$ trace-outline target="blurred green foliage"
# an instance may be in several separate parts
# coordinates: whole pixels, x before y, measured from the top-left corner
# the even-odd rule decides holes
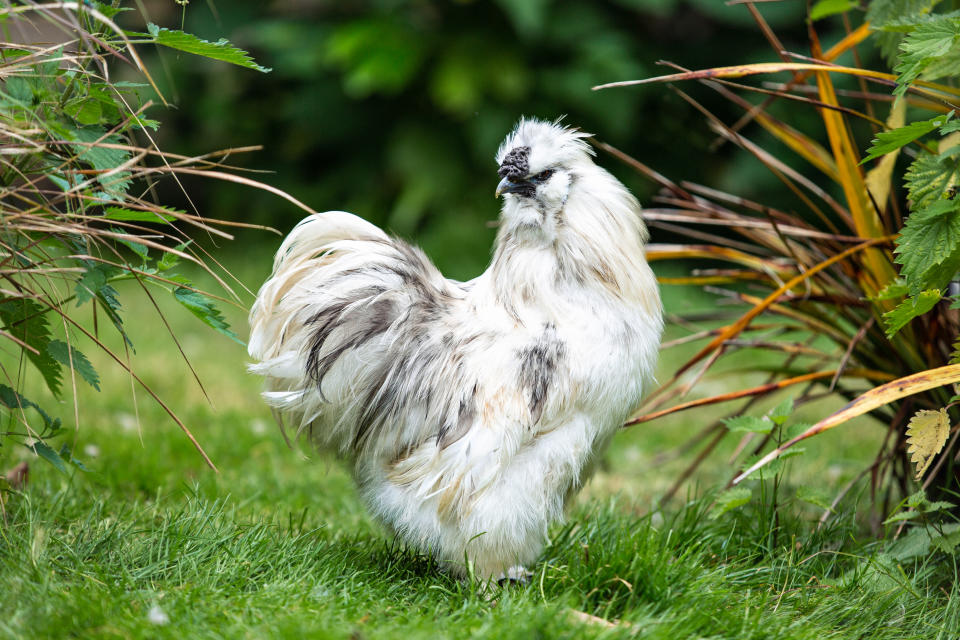
[[[726,147],[716,154],[703,153],[712,139],[699,115],[663,87],[593,93],[589,87],[602,82],[643,77],[667,72],[654,63],[664,57],[690,68],[766,59],[773,55],[745,6],[728,6],[718,0],[618,0],[614,2],[542,0],[452,1],[430,0],[280,0],[271,3],[238,0],[228,3],[191,4],[182,9],[184,28],[206,39],[229,38],[274,72],[265,75],[198,62],[163,51],[164,91],[180,109],[154,115],[164,121],[165,148],[197,154],[218,148],[262,143],[266,149],[241,162],[276,173],[265,179],[319,210],[345,208],[422,245],[448,274],[465,279],[479,272],[487,261],[498,204],[492,195],[496,180],[493,157],[499,143],[521,114],[553,119],[566,113],[566,120],[670,174],[722,185],[726,173],[739,182],[743,177]],[[302,213],[266,195],[202,182],[187,188],[202,214],[270,225],[286,233]],[[761,4],[763,14],[788,46],[804,40],[804,2]],[[180,6],[168,1],[147,5],[147,20],[176,25]],[[608,157],[600,160],[646,200],[653,188]],[[717,99],[718,113],[737,117],[730,105]],[[758,188],[768,178],[757,168]],[[270,236],[257,236],[254,241],[271,242]]]

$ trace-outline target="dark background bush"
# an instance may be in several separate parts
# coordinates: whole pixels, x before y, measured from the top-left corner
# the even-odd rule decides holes
[[[148,17],[159,24],[183,29],[209,40],[226,37],[273,70],[269,75],[163,52],[154,74],[178,109],[153,114],[163,121],[161,147],[191,154],[232,146],[263,144],[264,150],[240,160],[243,165],[275,172],[265,179],[319,210],[347,209],[422,245],[444,270],[456,277],[468,278],[484,268],[494,231],[486,222],[496,217],[494,153],[500,141],[521,114],[553,119],[560,116],[668,174],[775,201],[778,186],[762,168],[725,146],[716,153],[706,152],[712,138],[700,115],[662,85],[593,93],[589,88],[597,83],[656,75],[671,71],[655,64],[662,57],[691,68],[777,59],[746,8],[712,0],[621,0],[614,2],[539,0],[459,1],[393,0],[368,1],[289,0],[267,3],[246,0],[179,7],[171,2],[146,4]],[[303,213],[267,194],[201,181],[188,189],[203,214],[269,225],[285,232]],[[804,2],[758,4],[787,47],[800,51],[806,35]],[[647,202],[652,187],[609,157],[601,160]],[[740,114],[719,98],[707,104],[730,122]],[[266,243],[270,237],[253,235],[249,241]],[[128,23],[141,19],[127,13]]]

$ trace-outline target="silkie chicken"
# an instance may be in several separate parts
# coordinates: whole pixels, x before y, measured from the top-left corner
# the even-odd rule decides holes
[[[332,451],[349,463],[360,493],[371,513],[406,544],[434,556],[453,574],[472,573],[482,580],[523,580],[545,544],[549,525],[559,518],[620,425],[637,406],[654,370],[662,326],[662,311],[656,281],[645,259],[646,230],[637,201],[613,175],[594,164],[585,133],[550,122],[523,118],[497,151],[500,181],[495,192],[504,199],[491,263],[482,275],[465,283],[446,279],[422,252],[352,214],[336,211],[310,215],[293,229],[276,254],[272,275],[262,286],[250,314],[250,370],[266,378],[265,402],[323,450]]]

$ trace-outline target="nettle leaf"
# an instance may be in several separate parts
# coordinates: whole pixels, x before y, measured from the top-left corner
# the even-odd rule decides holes
[[[921,73],[921,78],[928,81],[933,81],[941,78],[955,76],[957,75],[957,69],[960,64],[960,47],[956,41],[952,48],[944,55],[930,60]]]
[[[762,479],[774,476],[782,472],[784,466],[784,462],[780,457],[772,460],[762,467],[753,472],[748,478],[758,478]],[[749,469],[760,460],[762,456],[758,454],[754,454],[747,457],[741,466],[741,471],[745,471]]]
[[[918,518],[923,514],[919,511],[914,510],[912,511],[900,511],[889,518],[883,521],[883,525],[896,524],[894,523],[909,521]]]
[[[826,493],[816,489],[804,486],[799,486],[796,492],[796,498],[801,501],[821,508],[833,512],[832,501]]]
[[[53,419],[37,404],[21,395],[17,391],[6,385],[0,383],[0,403],[8,409],[12,411],[18,411],[30,408],[34,409],[41,417],[46,428],[59,429],[59,419]]]
[[[901,265],[901,274],[908,283],[911,294],[916,295],[924,290],[939,289],[944,290],[960,267],[960,201],[940,200],[923,209],[913,212],[908,218],[897,241],[895,262]]]
[[[924,511],[925,505],[929,503],[925,490],[921,488],[916,492],[907,497],[906,504],[909,508],[916,509],[920,511]]]
[[[783,435],[785,440],[789,440],[807,431],[812,425],[811,423],[803,422],[799,422],[792,424],[786,428]]]
[[[939,531],[931,527],[915,527],[893,544],[889,550],[890,555],[895,559],[902,562],[914,558],[928,555],[933,548],[949,553],[953,551],[960,542],[960,523],[950,523],[941,526]]]
[[[908,190],[908,197],[912,202],[912,209],[917,210],[929,205],[941,199],[948,190],[960,177],[960,159],[950,154],[942,155],[936,155],[923,151],[917,157],[910,166],[905,174],[905,183]]]
[[[116,240],[136,253],[142,260],[146,261],[148,257],[148,247],[140,242],[137,242],[128,238],[117,237]],[[119,234],[125,233],[124,230],[113,228],[110,230]]]
[[[769,416],[773,423],[781,427],[789,418],[793,414],[794,404],[793,398],[787,398],[769,412]]]
[[[898,73],[897,86],[892,93],[899,96],[905,93],[910,83],[917,79],[927,66],[937,58],[945,55],[950,51],[960,34],[960,20],[945,15],[920,24],[906,36],[900,46],[900,61],[893,69]]]
[[[164,252],[161,258],[157,263],[157,267],[159,271],[164,272],[178,265],[181,259],[179,255],[171,252]],[[192,243],[192,240],[188,240],[180,244],[175,247],[176,250],[182,252]],[[184,285],[188,283],[188,281],[184,281]]]
[[[810,19],[815,21],[833,15],[846,12],[859,6],[858,0],[819,0],[812,8],[810,12]]]
[[[939,115],[929,120],[918,121],[902,127],[878,133],[871,146],[868,150],[868,155],[862,160],[860,164],[894,151],[910,143],[940,127],[947,125],[953,112],[944,115]]]
[[[710,519],[715,519],[724,514],[749,502],[752,496],[752,492],[749,488],[743,487],[737,487],[725,491],[718,496],[710,515]]]
[[[938,289],[931,289],[909,297],[892,310],[883,314],[885,330],[888,337],[892,337],[913,319],[930,311],[942,298],[942,292]]]
[[[116,290],[108,284],[110,278],[122,272],[119,268],[104,264],[85,260],[84,265],[86,270],[75,286],[75,293],[78,306],[92,299],[96,298],[113,325],[124,339],[128,346],[134,347],[124,329],[122,319],[119,314],[121,307]]]
[[[61,472],[66,473],[67,470],[63,460],[55,450],[41,440],[36,440],[31,444],[26,446],[39,456],[43,458],[52,464]]]
[[[100,101],[86,97],[78,99],[72,100],[64,107],[64,111],[82,125],[99,124],[103,111]]]
[[[108,148],[94,143],[101,142],[112,144],[122,144],[126,142],[121,136],[114,134],[107,135],[104,129],[100,127],[85,127],[81,128],[71,127],[67,133],[73,141],[89,144],[80,144],[72,145],[73,150],[79,160],[89,165],[95,170],[105,172],[115,169],[131,158],[129,152],[123,149]],[[108,176],[97,177],[97,181],[108,194],[115,197],[123,197],[130,185],[130,173],[126,171],[120,171]]]
[[[69,462],[85,473],[90,471],[83,462],[74,457],[71,449],[69,445],[65,443],[61,447],[58,454],[62,459]]]
[[[75,293],[77,300],[77,307],[97,296],[106,285],[110,278],[120,273],[119,269],[110,265],[88,261],[84,262],[85,271],[75,286]]]
[[[880,28],[887,32],[878,33],[876,41],[881,50],[883,56],[890,66],[895,65],[899,54],[899,45],[903,38],[903,33],[925,19],[932,7],[938,4],[940,0],[873,0],[867,7],[866,19],[873,28]],[[903,28],[900,24],[908,24],[909,28]]]
[[[64,342],[59,340],[52,340],[47,346],[47,352],[56,360],[65,366],[71,366],[84,380],[98,391],[100,390],[100,380],[97,372],[89,360],[83,353]]]
[[[119,13],[134,10],[132,7],[116,7],[103,2],[96,1],[92,3],[101,14],[108,18],[112,18]]]
[[[216,307],[213,300],[204,294],[184,287],[178,287],[173,292],[176,299],[193,314],[206,324],[227,337],[242,345],[244,344],[239,338],[236,333],[232,331],[222,314]]]
[[[23,348],[23,352],[39,371],[51,392],[55,395],[59,395],[61,387],[61,367],[46,350],[51,338],[46,313],[48,309],[33,300],[25,299],[15,299],[0,303],[0,317],[7,332],[33,348],[33,350]]]
[[[903,279],[899,278],[884,287],[872,300],[877,301],[899,299],[909,294],[909,287]]]
[[[149,35],[153,37],[156,44],[179,50],[196,55],[229,63],[266,73],[271,72],[270,68],[263,67],[255,63],[248,53],[236,47],[225,39],[221,39],[215,43],[203,40],[193,35],[182,31],[163,28],[151,23],[147,25]]]
[[[758,417],[746,415],[742,415],[723,420],[724,424],[730,432],[750,432],[766,434],[772,430],[774,423],[765,417]]]
[[[908,454],[912,454],[911,460],[916,466],[916,479],[919,481],[929,467],[933,459],[942,449],[950,433],[950,423],[945,408],[938,411],[921,410],[916,413],[908,424],[907,432]]]

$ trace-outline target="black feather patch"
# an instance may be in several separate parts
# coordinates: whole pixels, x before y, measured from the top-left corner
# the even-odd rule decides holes
[[[565,345],[557,336],[554,325],[546,324],[542,335],[532,346],[522,349],[518,354],[520,367],[519,380],[520,385],[528,391],[530,395],[528,406],[531,413],[532,424],[538,422],[542,414],[548,390],[554,379],[556,370],[565,353]]]
[[[318,325],[310,347],[305,367],[306,372],[322,393],[321,384],[324,376],[345,351],[363,344],[375,336],[385,332],[397,318],[398,313],[395,303],[389,299],[375,299],[386,290],[382,287],[369,287],[358,291],[353,299],[338,301],[310,318],[309,323]],[[356,328],[352,333],[341,338],[336,345],[325,354],[320,356],[334,330],[340,327],[349,314],[350,324]],[[349,311],[350,305],[356,305]]]

